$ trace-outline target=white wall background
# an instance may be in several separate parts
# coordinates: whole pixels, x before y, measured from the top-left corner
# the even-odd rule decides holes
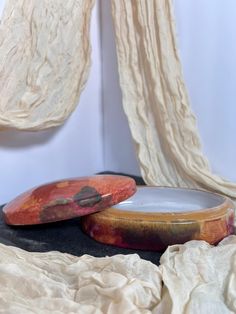
[[[48,131],[33,133],[10,131],[0,132],[0,203],[4,203],[23,191],[33,186],[53,180],[65,177],[88,175],[104,170],[122,171],[132,174],[140,174],[126,118],[121,105],[121,96],[118,81],[114,39],[110,11],[110,1],[100,0],[101,10],[97,5],[93,14],[91,33],[91,40],[93,48],[92,58],[93,62],[89,80],[80,100],[80,104],[67,122],[60,128]],[[236,169],[235,165],[236,147],[236,107],[235,103],[236,83],[236,0],[230,0],[174,0],[180,52],[185,77],[193,109],[197,117],[204,150],[211,163],[214,172],[236,182]],[[0,0],[0,13],[3,6],[4,0]]]
[[[101,10],[102,58],[103,98],[103,107],[104,129],[103,135],[104,143],[104,165],[105,169],[132,174],[140,174],[140,173],[134,150],[134,146],[132,140],[127,120],[122,107],[122,98],[119,83],[115,45],[111,13],[111,8],[110,1],[105,0],[101,0]]]
[[[185,78],[189,93],[192,106],[197,118],[200,133],[202,140],[204,152],[209,159],[214,172],[228,179],[236,182],[236,164],[235,160],[236,152],[236,57],[236,0],[230,0],[224,1],[218,0],[174,0],[176,18],[178,33],[178,40]]]

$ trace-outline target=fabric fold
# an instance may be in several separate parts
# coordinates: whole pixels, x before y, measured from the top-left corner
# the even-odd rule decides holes
[[[95,0],[73,0],[67,1],[59,0],[55,1],[45,0],[39,1],[7,0],[0,26],[0,88],[1,92],[0,105],[0,127],[5,128],[13,128],[23,130],[41,130],[62,124],[75,108],[78,102],[80,94],[83,89],[87,79],[90,66],[90,49],[89,34],[91,14]]]
[[[113,314],[124,313],[151,313],[151,309],[161,300],[161,279],[160,272],[157,266],[148,261],[142,260],[137,254],[129,255],[116,255],[112,257],[97,258],[87,255],[78,257],[58,252],[38,253],[32,253],[13,247],[11,247],[0,244],[0,313],[8,314],[17,312],[24,313],[72,313],[94,313],[98,314],[107,313]]]
[[[193,241],[168,247],[161,258],[159,267],[140,258],[137,254],[123,255],[115,255],[111,257],[98,258],[86,255],[80,257],[58,252],[37,253],[25,251],[15,247],[0,244],[0,313],[9,314],[18,312],[23,313],[80,313],[94,313],[125,314],[129,313],[178,314],[208,313],[230,314],[236,312],[236,236],[229,236],[216,246],[212,246],[203,241]]]
[[[170,313],[176,314],[185,313],[227,314],[236,312],[236,307],[235,297],[236,295],[235,284],[236,240],[236,236],[230,236],[225,239],[216,247],[210,245],[203,241],[190,241],[183,245],[175,245],[168,248],[161,258],[160,262],[161,264],[160,269],[167,294],[166,298],[169,298],[172,302],[172,308]]]
[[[112,11],[115,33],[120,82],[123,98],[123,107],[127,116],[133,139],[136,145],[136,150],[142,175],[147,184],[152,185],[185,187],[205,189],[220,192],[229,196],[236,198],[236,184],[227,181],[212,173],[207,158],[203,155],[195,117],[190,107],[187,93],[183,78],[181,66],[176,42],[174,21],[171,0],[155,0],[145,1],[139,0],[135,1],[129,0],[112,0]]]

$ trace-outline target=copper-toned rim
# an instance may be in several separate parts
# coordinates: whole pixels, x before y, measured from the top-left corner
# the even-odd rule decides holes
[[[149,221],[163,222],[168,222],[170,221],[178,223],[194,220],[205,220],[203,221],[211,220],[225,216],[230,208],[233,210],[235,207],[232,201],[227,197],[223,195],[213,192],[209,192],[204,190],[198,189],[181,188],[175,187],[153,186],[142,186],[142,188],[148,188],[152,187],[163,189],[170,189],[189,190],[218,196],[222,198],[222,204],[209,208],[191,211],[175,212],[160,212],[156,213],[150,212],[143,212],[132,210],[134,211],[123,210],[119,209],[114,206],[95,214],[101,217],[112,219],[130,219],[138,221],[143,220]]]

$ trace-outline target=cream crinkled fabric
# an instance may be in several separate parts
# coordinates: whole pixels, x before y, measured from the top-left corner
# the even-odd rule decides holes
[[[138,255],[117,255],[113,257],[97,258],[86,255],[79,257],[74,256],[57,252],[41,253],[30,253],[14,247],[6,246],[0,244],[0,313],[8,314],[23,313],[41,313],[39,314],[60,313],[89,313],[93,314],[110,313],[114,314],[125,313],[151,313],[152,308],[160,301],[161,293],[161,278],[159,268],[150,262],[140,259]]]
[[[217,247],[212,246],[203,241],[190,241],[183,245],[170,246],[161,257],[159,267],[147,261],[140,259],[137,254],[129,255],[116,255],[112,257],[98,258],[86,255],[78,257],[58,252],[38,253],[30,253],[17,248],[0,244],[0,314],[27,313],[100,313],[121,314],[132,313],[175,314],[223,314],[236,313],[236,236],[230,236],[222,241]]]
[[[134,140],[143,178],[150,185],[193,187],[213,190],[236,198],[236,184],[227,181],[212,173],[207,160],[202,152],[195,118],[190,107],[177,50],[171,0],[111,0],[115,31],[120,80],[123,97],[123,104]],[[88,75],[90,60],[89,28],[92,8],[95,0],[43,0],[39,1],[33,0],[7,0],[0,26],[0,127],[8,127],[25,130],[39,130],[62,124],[75,107]]]
[[[232,197],[236,198],[236,184],[229,182],[211,173],[209,164],[202,152],[195,117],[192,112],[183,78],[181,64],[178,54],[175,33],[175,27],[172,10],[172,0],[150,0],[146,1],[140,0],[112,0],[112,9],[115,32],[120,81],[123,98],[123,107],[128,119],[133,139],[136,145],[136,149],[142,175],[147,184],[152,185],[186,187],[206,189],[220,192]]]
[[[91,13],[95,0],[54,0],[27,0],[7,0],[5,7],[0,25],[0,126],[28,130],[39,130],[62,124],[76,106],[81,92],[87,79],[90,63],[90,51],[89,34]]]
[[[190,241],[183,245],[174,245],[168,248],[160,260],[161,265],[160,269],[165,287],[166,295],[163,301],[162,307],[164,308],[166,303],[170,302],[172,306],[171,314],[178,314],[182,313],[191,314],[197,314],[201,313],[208,314],[223,314],[236,313],[236,236],[230,236],[224,239],[216,248],[203,241]]]

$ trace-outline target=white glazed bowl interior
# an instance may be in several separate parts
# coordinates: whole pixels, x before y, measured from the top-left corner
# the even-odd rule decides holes
[[[178,188],[156,187],[138,187],[136,193],[131,197],[115,206],[115,208],[124,211],[147,212],[173,213],[188,212],[203,210],[216,207],[221,205],[225,200],[223,196],[208,192],[203,192],[205,191]]]

